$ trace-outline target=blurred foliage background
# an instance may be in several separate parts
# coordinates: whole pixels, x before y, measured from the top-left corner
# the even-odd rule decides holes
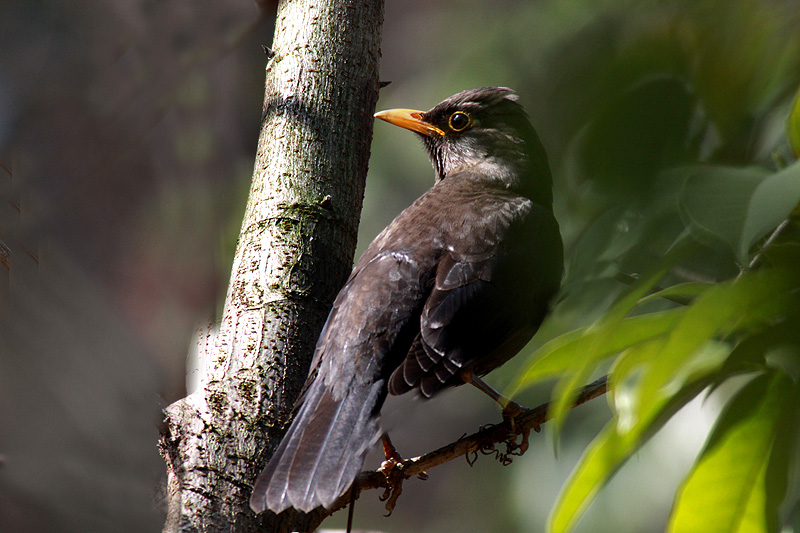
[[[145,531],[160,528],[164,469],[155,447],[161,408],[185,394],[186,354],[204,342],[204,327],[219,315],[256,150],[266,60],[259,46],[271,42],[274,6],[268,2],[88,1],[79,3],[11,2],[0,5],[0,184],[0,239],[11,252],[11,268],[0,268],[0,501],[0,520],[17,531]],[[651,0],[451,1],[387,0],[381,76],[393,84],[382,90],[379,108],[404,107],[426,109],[455,92],[482,84],[514,87],[547,148],[555,178],[556,212],[565,242],[567,269],[561,302],[530,347],[488,379],[498,387],[508,387],[529,368],[528,357],[553,338],[601,319],[637,277],[649,275],[678,242],[692,247],[658,284],[732,280],[752,261],[765,237],[791,211],[798,174],[787,136],[787,120],[800,80],[800,3],[796,0]],[[597,400],[570,413],[560,434],[558,453],[545,435],[534,435],[529,453],[505,468],[490,456],[438,467],[426,482],[410,480],[391,519],[384,519],[377,495],[363,495],[356,510],[357,527],[386,531],[542,531],[559,491],[584,450],[612,416],[607,404]],[[723,405],[747,382],[740,376],[686,405],[618,472],[577,525],[574,531],[664,531],[678,482],[689,471]],[[379,124],[376,128],[359,240],[359,253],[388,222],[433,182],[426,154],[411,134]],[[500,418],[494,404],[464,387],[445,394],[409,415],[399,413],[419,402],[403,398],[388,405],[395,443],[406,457],[423,453]],[[797,223],[788,224],[760,264],[790,265],[798,238]],[[783,184],[753,223],[751,200],[759,186],[784,167]],[[518,400],[532,406],[549,399],[549,387],[525,387]],[[676,309],[670,302],[653,298],[635,311],[642,314]],[[787,531],[800,531],[800,511],[781,508]],[[345,516],[334,516],[325,526],[343,527]],[[789,478],[789,494],[798,494],[798,480]]]

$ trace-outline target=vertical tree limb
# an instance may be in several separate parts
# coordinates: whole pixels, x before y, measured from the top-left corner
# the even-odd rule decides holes
[[[256,516],[247,506],[252,483],[277,444],[307,372],[315,343],[334,297],[351,269],[371,142],[373,115],[378,93],[378,67],[383,1],[291,0],[279,4],[271,58],[268,63],[262,125],[251,190],[236,252],[220,329],[209,353],[202,354],[207,369],[198,391],[166,408],[166,426],[159,446],[168,468],[168,515],[164,531],[279,531],[289,526],[270,515]],[[314,517],[306,517],[304,527],[314,527]]]

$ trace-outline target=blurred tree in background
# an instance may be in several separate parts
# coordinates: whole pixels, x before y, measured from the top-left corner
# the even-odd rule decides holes
[[[387,2],[381,77],[394,83],[383,91],[379,107],[427,108],[463,88],[504,84],[518,91],[549,153],[555,177],[556,212],[566,244],[567,270],[560,303],[529,349],[488,378],[498,386],[521,387],[520,400],[531,406],[547,399],[550,391],[530,387],[541,378],[557,378],[555,401],[565,403],[572,386],[602,372],[614,371],[613,418],[601,401],[579,408],[544,431],[551,439],[533,438],[530,451],[507,468],[483,457],[471,468],[455,462],[436,469],[428,482],[409,482],[391,520],[381,518],[381,504],[364,494],[355,513],[358,526],[387,531],[541,531],[552,509],[556,528],[571,522],[604,484],[574,531],[734,531],[800,531],[795,469],[800,339],[797,272],[800,110],[792,107],[800,82],[800,3],[795,0],[593,0],[415,2]],[[4,175],[2,190],[22,211],[3,205],[2,241],[36,269],[32,256],[67,266],[49,270],[64,294],[52,303],[52,287],[40,282],[47,314],[34,307],[27,314],[3,301],[0,328],[0,451],[7,459],[0,473],[0,515],[33,527],[32,515],[65,531],[158,528],[160,519],[146,492],[164,469],[154,448],[159,407],[182,395],[184,356],[193,325],[214,316],[222,298],[255,150],[265,60],[257,46],[271,39],[268,7],[262,24],[250,2],[200,2],[190,7],[140,0],[112,3],[97,0],[68,6],[43,2],[12,3],[0,8],[0,29],[7,43],[0,51],[0,152],[15,185]],[[362,247],[433,181],[425,153],[410,136],[377,127],[359,242]],[[403,455],[429,451],[498,416],[495,408],[472,391],[457,389],[435,400],[392,435]],[[82,321],[54,329],[51,318],[75,307],[93,309]],[[579,465],[556,507],[555,498],[575,465]],[[56,446],[49,432],[64,434],[66,443]],[[120,346],[137,346],[124,358]],[[116,449],[124,436],[130,447]]]

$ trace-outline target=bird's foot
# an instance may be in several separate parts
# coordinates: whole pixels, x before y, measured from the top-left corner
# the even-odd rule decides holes
[[[520,434],[521,436],[521,442],[518,444],[516,439],[517,435],[515,434],[505,441],[507,448],[507,456],[515,455],[516,456],[521,456],[529,449],[529,443],[530,429],[523,429]]]
[[[386,479],[387,483],[387,487],[380,500],[386,502],[385,507],[388,512],[385,516],[390,516],[402,491],[402,483],[408,477],[404,469],[404,458],[399,454],[389,438],[388,434],[383,434],[382,439],[385,457],[385,460],[381,463],[380,470]],[[424,471],[417,474],[420,479],[425,480],[429,477]]]
[[[503,407],[503,411],[502,412],[504,420],[512,420],[521,414],[530,410],[520,405],[516,402],[509,399]]]
[[[532,412],[533,410],[524,407],[513,401],[509,400],[503,409],[503,420],[509,424],[511,432],[510,437],[506,441],[508,448],[508,455],[521,455],[525,453],[529,447],[529,438],[531,429],[538,433],[542,430],[538,424],[532,428],[524,428],[519,429],[516,421],[518,417]],[[521,435],[521,442],[517,444],[517,435]]]
[[[380,468],[381,472],[388,478],[391,471],[396,468],[401,471],[403,470],[403,465],[404,461],[403,457],[399,454],[389,438],[388,433],[384,433],[382,436],[382,442],[384,451],[385,459]],[[417,474],[417,477],[422,480],[427,480],[428,476],[427,472],[423,471]]]
[[[388,458],[382,462],[379,469],[390,485],[400,479],[404,479],[403,468],[403,459]]]
[[[402,486],[403,482],[406,478],[403,468],[402,458],[398,455],[395,457],[388,458],[381,463],[380,469],[387,481],[387,486],[382,496],[379,497],[380,501],[385,501],[385,508],[387,511],[386,517],[390,517],[402,492]]]
[[[516,434],[518,433],[517,428],[516,419],[520,416],[531,412],[532,410],[522,406],[512,400],[508,400],[503,407],[502,415],[504,421],[509,423],[512,433]],[[540,428],[536,426],[535,431],[539,432]]]
[[[398,499],[402,491],[402,481],[397,483],[386,488],[382,496],[379,497],[380,501],[385,501],[385,508],[388,512],[383,516],[387,517],[391,516],[396,505]]]

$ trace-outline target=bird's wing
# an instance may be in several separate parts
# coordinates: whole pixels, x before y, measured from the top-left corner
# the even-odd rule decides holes
[[[418,320],[424,304],[426,295],[424,278],[431,276],[430,268],[422,265],[409,253],[391,250],[367,250],[336,298],[318,341],[308,377],[295,406],[295,411],[301,405],[309,388],[319,376],[336,388],[348,386],[354,375],[369,381],[378,377],[376,373],[384,372],[386,378],[402,359],[418,330]]]
[[[400,394],[416,388],[427,398],[445,386],[461,383],[460,373],[467,369],[483,374],[500,365],[522,348],[537,329],[560,282],[561,270],[561,250],[557,224],[549,211],[518,198],[512,202],[498,202],[493,207],[476,214],[481,223],[459,231],[470,231],[469,238],[460,239],[456,234],[439,260],[434,284],[423,309],[420,320],[420,331],[404,361],[391,377],[388,390],[393,394]],[[470,245],[458,247],[462,242]]]

